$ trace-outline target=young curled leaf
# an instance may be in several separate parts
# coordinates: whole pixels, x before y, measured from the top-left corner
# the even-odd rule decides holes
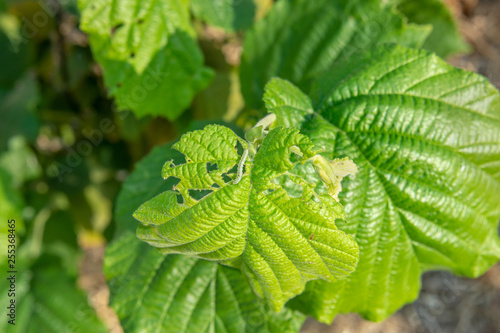
[[[267,300],[270,306],[278,312],[287,300],[302,292],[307,281],[315,279],[337,281],[353,272],[358,262],[358,246],[352,237],[337,229],[335,219],[344,217],[342,206],[329,195],[316,195],[312,186],[299,177],[290,175],[291,180],[303,187],[303,194],[299,197],[292,197],[272,180],[289,173],[298,163],[304,163],[318,153],[310,139],[295,129],[275,128],[268,133],[254,156],[248,156],[242,170],[236,166],[242,160],[237,150],[247,149],[247,143],[223,126],[211,125],[204,129],[185,134],[174,148],[185,154],[186,162],[177,166],[168,161],[163,170],[164,178],[179,177],[178,192],[170,191],[164,192],[144,204],[135,212],[134,217],[143,223],[136,230],[139,238],[158,248],[164,253],[179,253],[219,262],[241,269],[255,292]],[[234,182],[236,171],[241,171],[241,180]],[[211,192],[199,199],[198,193],[207,190]]]
[[[342,191],[341,183],[342,179],[348,175],[355,175],[358,170],[356,164],[351,160],[347,158],[339,159],[335,159],[332,161],[327,160],[326,158],[320,155],[315,155],[311,160],[315,169],[323,182],[326,186],[328,191],[331,196],[338,200],[338,194]]]

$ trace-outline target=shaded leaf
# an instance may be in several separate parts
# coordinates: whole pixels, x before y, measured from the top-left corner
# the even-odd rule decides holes
[[[242,30],[249,28],[253,23],[256,13],[256,7],[253,0],[214,0],[210,1],[200,0],[191,0],[191,8],[195,16],[205,21],[211,25],[222,28],[230,32]]]
[[[36,116],[35,111],[39,98],[39,94],[37,84],[33,76],[28,73],[16,82],[13,90],[2,90],[0,87],[0,116],[2,120],[0,123],[0,151],[5,150],[9,140],[12,136],[21,134],[25,136],[29,141],[33,141],[37,137],[39,124]]]
[[[30,65],[32,52],[32,46],[26,36],[21,33],[21,23],[14,15],[4,12],[4,9],[0,8],[0,48],[3,52],[0,52],[0,63],[5,64],[0,73],[0,89],[12,89],[17,79],[20,79]]]
[[[80,0],[79,4],[82,15],[81,20],[81,29],[90,35],[89,40],[95,57],[103,69],[105,82],[111,96],[115,97],[119,109],[131,109],[139,118],[148,115],[162,115],[171,120],[176,119],[190,103],[195,93],[206,87],[213,75],[211,70],[203,66],[203,56],[193,36],[193,30],[191,26],[187,2],[182,0],[142,1],[136,0],[124,5],[112,0]]]
[[[31,149],[23,136],[17,136],[11,138],[9,142],[9,150],[0,155],[0,167],[8,171],[11,176],[13,185],[17,188],[26,181],[35,179],[41,175],[41,169],[36,156],[32,149]]]
[[[241,69],[242,92],[248,106],[252,108],[259,108],[262,104],[262,97],[266,83],[274,76],[289,80],[303,90],[308,91],[314,79],[332,66],[337,61],[347,59],[353,54],[362,50],[381,43],[396,43],[410,47],[420,47],[430,32],[430,27],[410,25],[404,23],[404,19],[392,7],[377,0],[362,1],[330,0],[309,1],[305,0],[286,0],[277,2],[264,19],[260,21],[246,34],[245,38]]]
[[[451,55],[469,52],[470,47],[464,40],[457,29],[454,19],[445,4],[440,0],[403,0],[397,5],[398,10],[408,18],[410,22],[418,24],[430,24],[433,28],[431,33],[424,43],[422,47],[430,51],[435,52],[442,57],[447,57]]]
[[[41,267],[34,269],[27,267],[20,268],[18,262],[18,272],[16,276],[16,315],[15,326],[9,324],[5,318],[0,323],[0,329],[4,332],[28,333],[43,332],[51,333],[68,332],[81,332],[82,328],[89,332],[107,332],[104,326],[98,319],[94,311],[88,304],[86,296],[76,287],[76,280],[67,274],[63,268],[45,263]],[[0,283],[0,290],[2,294],[4,304],[8,305],[7,291],[10,287],[10,281],[4,278]],[[3,266],[1,270],[6,272],[7,268]]]
[[[0,166],[0,219],[4,222],[0,227],[0,244],[1,248],[5,249],[0,255],[1,262],[6,262],[8,254],[7,252],[9,243],[9,234],[12,234],[16,236],[16,241],[20,241],[18,237],[24,232],[24,223],[22,217],[22,211],[25,205],[23,197],[21,195],[14,185],[11,174]],[[10,228],[8,224],[15,225],[14,229]]]

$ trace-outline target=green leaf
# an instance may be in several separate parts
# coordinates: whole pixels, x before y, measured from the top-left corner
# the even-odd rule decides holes
[[[159,175],[166,160],[170,159],[176,164],[184,162],[184,156],[179,152],[172,149],[172,144],[164,144],[153,148],[150,154],[135,165],[135,169],[124,184],[117,198],[114,214],[117,225],[116,236],[119,236],[122,232],[127,231],[135,232],[137,228],[137,222],[132,216],[135,211],[146,201],[152,198],[156,195],[171,189],[178,183],[178,180],[171,178],[165,181],[159,181]],[[201,129],[207,122],[193,122],[194,126],[189,129]]]
[[[17,189],[26,181],[35,179],[41,175],[41,169],[35,154],[23,136],[16,136],[9,139],[9,150],[0,155],[0,168],[7,170],[11,177],[12,183]]]
[[[229,32],[232,32],[247,29],[252,25],[256,14],[256,7],[253,0],[214,0],[210,1],[202,0],[191,0],[191,8],[194,15],[211,25],[222,28]]]
[[[28,73],[15,83],[13,89],[3,90],[0,87],[0,116],[2,120],[0,123],[0,151],[6,150],[9,140],[12,136],[21,134],[25,136],[29,141],[33,141],[37,135],[39,126],[35,111],[39,98],[39,94],[37,84],[32,74]]]
[[[396,12],[392,5],[387,5],[378,0],[361,1],[333,0],[320,0],[316,1],[302,0],[284,0],[276,3],[265,18],[255,24],[245,37],[241,69],[242,93],[249,107],[258,109],[262,104],[262,97],[266,83],[274,76],[289,80],[303,90],[308,91],[314,79],[332,66],[337,61],[347,59],[353,54],[377,44],[386,43],[396,43],[410,47],[420,47],[430,32],[430,27],[405,24],[402,16]]]
[[[16,276],[16,295],[15,299],[16,305],[16,313],[15,326],[8,323],[9,317],[5,317],[0,323],[0,331],[5,332],[27,333],[44,332],[50,333],[69,332],[80,332],[84,327],[86,332],[107,332],[104,326],[98,319],[94,311],[88,304],[86,296],[76,288],[76,280],[67,274],[64,269],[53,265],[48,266],[44,263],[43,268],[31,269],[27,266],[20,269],[18,260],[18,272]],[[1,299],[7,308],[11,298],[7,297],[11,282],[4,277],[0,282]],[[3,264],[0,268],[3,272],[7,271],[7,267]],[[19,260],[19,251],[17,256]]]
[[[273,126],[291,127],[300,128],[305,119],[306,116],[313,113],[313,108],[309,97],[291,83],[288,81],[277,78],[272,78],[265,87],[264,100],[265,105],[268,112],[275,114],[277,118]]]
[[[422,47],[430,51],[435,52],[442,57],[447,57],[451,55],[462,53],[466,53],[470,51],[470,46],[464,40],[457,29],[454,19],[445,4],[440,0],[403,0],[397,5],[398,10],[408,18],[410,22],[418,24],[430,24],[433,28],[431,33],[425,42]]]
[[[117,313],[125,332],[237,332],[298,332],[305,317],[299,313],[286,309],[279,313],[272,311],[259,301],[239,271],[231,268],[207,261],[180,255],[162,255],[154,248],[138,240],[132,232],[126,232],[108,248],[105,261],[105,269],[107,277],[110,281],[111,305]]]
[[[359,167],[357,176],[344,182],[340,200],[345,207],[348,224],[338,224],[340,229],[354,236],[360,247],[360,261],[355,272],[346,279],[336,283],[313,281],[308,284],[305,293],[293,300],[290,305],[329,324],[337,313],[356,312],[371,320],[382,320],[406,303],[413,301],[418,296],[421,272],[430,269],[446,269],[460,275],[476,278],[497,262],[500,256],[500,243],[497,232],[500,215],[500,102],[498,91],[484,78],[476,74],[453,68],[433,54],[396,46],[386,46],[373,49],[338,65],[317,81],[311,97],[315,112],[304,121],[302,129],[316,144],[323,147],[325,158],[349,156]],[[288,96],[280,99],[291,100],[296,97]]]
[[[147,157],[143,159],[135,165],[135,169],[124,184],[118,196],[114,214],[117,224],[116,236],[120,236],[120,234],[126,231],[136,232],[137,226],[137,222],[132,218],[133,212],[146,201],[161,193],[171,189],[177,182],[172,178],[165,181],[160,181],[158,176],[167,157],[179,164],[182,160],[182,154],[172,149],[172,143],[160,146],[156,146]]]
[[[119,109],[132,109],[139,118],[148,115],[162,115],[171,120],[176,119],[190,103],[195,93],[206,87],[213,75],[211,70],[203,66],[203,56],[195,41],[193,29],[191,26],[187,2],[183,0],[142,1],[136,0],[123,4],[113,0],[80,0],[79,4],[82,15],[81,20],[81,29],[89,34],[90,43],[95,57],[103,69],[105,82],[111,96],[115,97]]]
[[[182,162],[181,154],[171,148],[172,144],[157,147],[147,156],[137,164],[135,169],[124,184],[116,204],[117,237],[108,248],[105,258],[105,272],[109,282],[111,297],[111,305],[117,312],[123,326],[127,332],[141,332],[149,328],[155,327],[168,332],[179,332],[179,325],[186,325],[184,332],[199,332],[205,327],[214,327],[213,332],[297,332],[305,317],[299,313],[285,309],[278,314],[268,308],[254,294],[241,274],[236,270],[205,261],[177,255],[162,255],[156,249],[137,239],[133,232],[138,225],[131,215],[142,203],[167,190],[172,188],[175,183],[172,178],[166,181],[159,180],[159,175],[166,159]],[[212,291],[215,284],[215,293],[208,295],[200,294],[202,284]],[[193,308],[192,323],[186,323],[187,315],[182,311]],[[173,294],[171,281],[175,282],[182,293]],[[185,298],[187,289],[195,298]],[[182,275],[189,267],[193,268],[189,275]],[[170,271],[168,268],[170,264],[175,264]],[[209,277],[200,273],[210,272]],[[177,326],[168,326],[173,322]],[[170,299],[163,297],[168,294]],[[207,302],[208,297],[213,301]]]
[[[317,278],[335,281],[351,273],[356,267],[358,252],[357,244],[348,236],[337,230],[333,220],[343,217],[342,207],[328,195],[321,196],[321,205],[314,200],[311,185],[292,177],[304,188],[301,198],[289,197],[285,190],[271,181],[291,170],[299,163],[303,163],[316,154],[312,142],[295,129],[277,128],[268,133],[258,151],[245,165],[245,170],[240,181],[227,181],[228,173],[240,160],[237,150],[237,144],[247,149],[247,143],[238,137],[228,128],[217,125],[210,125],[201,130],[187,133],[172,147],[185,155],[186,163],[177,165],[167,161],[162,172],[163,178],[175,177],[181,179],[176,188],[182,196],[182,203],[178,203],[177,192],[167,191],[142,205],[133,216],[143,223],[137,229],[138,237],[166,253],[182,253],[210,260],[223,261],[227,264],[241,269],[258,295],[265,298],[277,312],[288,299],[302,292],[306,281]],[[192,191],[208,191],[212,192],[197,201],[192,195]],[[291,151],[298,151],[298,157]]]

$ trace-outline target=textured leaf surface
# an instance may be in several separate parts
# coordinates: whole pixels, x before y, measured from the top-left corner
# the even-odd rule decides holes
[[[284,0],[276,3],[264,19],[258,22],[247,34],[245,38],[241,70],[242,92],[249,107],[258,108],[262,105],[262,97],[266,83],[274,76],[289,80],[307,92],[315,78],[329,68],[337,61],[349,58],[352,54],[377,44],[393,42],[410,47],[420,47],[430,32],[430,27],[405,24],[403,18],[389,5],[382,4],[379,0],[358,1],[346,0],[320,0],[316,1],[302,0]]]
[[[162,115],[174,120],[190,103],[195,93],[207,86],[212,76],[212,71],[203,66],[203,56],[195,41],[190,21],[187,1],[179,0],[142,1],[138,0],[125,1],[105,0],[79,0],[81,14],[81,29],[89,34],[91,47],[95,57],[103,69],[105,82],[111,96],[115,96],[119,109],[131,109],[140,117],[147,115]]]
[[[328,323],[337,313],[356,312],[371,320],[382,320],[403,305],[418,297],[420,273],[427,269],[448,269],[458,274],[473,277],[480,275],[500,258],[500,245],[497,233],[500,213],[500,103],[498,91],[481,76],[451,67],[436,56],[426,52],[392,46],[374,49],[337,66],[318,80],[311,97],[315,113],[304,122],[303,129],[317,145],[324,147],[326,158],[348,156],[354,159],[360,170],[356,177],[345,182],[340,198],[345,207],[348,224],[339,224],[339,228],[354,236],[360,247],[360,261],[355,272],[345,280],[335,283],[315,281],[309,283],[304,293],[292,301],[294,306]]]
[[[117,313],[126,332],[170,332],[174,333],[187,332],[274,332],[298,332],[305,316],[287,309],[278,314],[270,310],[258,299],[238,270],[207,261],[180,255],[164,255],[145,243],[138,240],[133,233],[127,232],[107,250],[105,265],[106,274],[110,282],[112,296],[111,304]]]
[[[182,162],[181,154],[172,149],[170,144],[157,147],[139,163],[125,183],[117,201],[116,212],[118,237],[107,250],[105,261],[105,270],[109,283],[111,295],[111,305],[116,311],[126,332],[221,332],[297,332],[305,318],[300,313],[285,309],[278,314],[272,311],[257,298],[239,271],[210,262],[178,255],[163,255],[154,248],[136,238],[133,232],[137,224],[131,214],[144,202],[172,187],[174,183],[171,179],[164,181],[158,178],[166,159],[172,159],[176,162]]]
[[[256,7],[253,0],[214,0],[210,1],[202,0],[191,0],[191,8],[195,16],[205,21],[211,25],[222,28],[229,32],[241,30],[248,28],[252,25],[256,12]]]
[[[432,32],[424,43],[422,47],[430,51],[435,52],[442,57],[447,57],[454,54],[470,52],[470,47],[464,40],[457,29],[456,24],[450,12],[442,0],[402,0],[397,7],[412,23],[421,24],[431,24],[433,28]]]
[[[310,98],[290,82],[282,79],[272,78],[265,87],[264,101],[267,111],[275,114],[277,118],[273,126],[293,127],[300,128],[305,120],[306,116],[314,112]]]
[[[294,129],[277,128],[269,132],[253,160],[246,163],[246,170],[239,183],[228,182],[223,178],[241,160],[236,148],[238,143],[246,149],[247,143],[240,139],[229,129],[222,126],[212,125],[203,130],[187,133],[172,147],[186,155],[186,163],[177,165],[167,162],[162,173],[164,178],[175,177],[181,180],[175,187],[182,195],[183,203],[178,203],[178,194],[170,190],[157,196],[140,207],[133,215],[142,222],[137,231],[138,237],[166,253],[183,253],[210,260],[223,261],[228,264],[241,269],[258,295],[266,298],[278,312],[288,299],[302,292],[306,281],[317,278],[333,281],[340,279],[354,270],[357,262],[358,251],[356,243],[347,235],[337,230],[334,220],[343,216],[342,206],[327,195],[322,196],[322,207],[312,199],[313,193],[308,184],[302,181],[303,195],[299,198],[289,197],[285,190],[270,181],[293,169],[298,162],[303,162],[316,154],[312,142]],[[198,201],[189,195],[192,190],[208,190],[213,191]],[[291,147],[299,149],[302,155],[297,162],[291,162]],[[207,171],[209,166],[215,170]]]

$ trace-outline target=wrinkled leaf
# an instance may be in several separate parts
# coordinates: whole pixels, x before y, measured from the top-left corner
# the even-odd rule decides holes
[[[343,278],[355,269],[358,255],[356,243],[348,236],[337,230],[333,220],[343,217],[342,207],[328,195],[321,196],[322,205],[314,201],[312,189],[306,182],[297,181],[303,188],[303,195],[299,198],[289,197],[284,189],[270,181],[292,170],[297,163],[304,162],[316,154],[312,142],[295,129],[277,128],[269,132],[254,158],[245,164],[245,171],[238,183],[224,179],[240,160],[236,145],[247,148],[247,144],[226,127],[211,124],[202,130],[187,133],[172,147],[185,155],[187,163],[176,165],[168,161],[161,172],[164,178],[174,177],[181,180],[176,186],[184,201],[179,204],[177,192],[167,191],[157,196],[140,207],[133,215],[142,222],[137,231],[138,237],[166,253],[182,253],[210,260],[222,261],[243,271],[256,293],[267,300],[275,310],[279,311],[288,299],[302,292],[306,281],[317,278],[333,281]],[[198,201],[190,195],[192,190],[199,191],[207,190],[212,192]],[[297,162],[291,162],[292,146],[301,152]]]
[[[371,320],[382,320],[406,303],[413,301],[418,296],[421,273],[428,269],[446,269],[460,275],[477,277],[497,262],[500,256],[500,242],[497,234],[500,211],[500,103],[498,91],[484,78],[476,74],[453,68],[433,54],[394,46],[375,48],[338,65],[316,82],[312,95],[314,114],[305,119],[302,129],[318,145],[324,147],[325,158],[347,156],[353,159],[360,169],[356,177],[344,182],[340,199],[345,208],[348,224],[339,224],[339,228],[354,236],[360,247],[360,261],[355,272],[345,280],[335,283],[314,280],[307,285],[306,292],[292,301],[293,306],[329,324],[337,313],[356,312]],[[284,97],[280,100],[294,100],[297,96]],[[279,95],[291,89],[272,93]]]
[[[106,275],[110,281],[111,305],[117,313],[125,332],[232,332],[236,333],[243,332],[298,332],[305,317],[299,313],[286,309],[279,313],[275,313],[258,300],[239,271],[211,262],[180,255],[163,255],[152,247],[138,240],[133,233],[127,232],[107,249],[105,264]]]
[[[300,128],[305,120],[307,115],[312,114],[314,111],[309,97],[291,83],[282,79],[272,78],[265,87],[264,101],[267,111],[276,115],[277,118],[274,124],[277,128],[279,126]]]
[[[127,332],[139,332],[147,328],[170,332],[199,332],[206,328],[212,328],[214,332],[297,332],[304,318],[300,313],[285,309],[278,314],[268,308],[255,295],[239,271],[206,261],[175,255],[162,255],[156,249],[137,239],[133,232],[138,225],[131,215],[142,203],[171,188],[175,183],[172,178],[165,181],[159,180],[159,175],[166,159],[172,159],[177,163],[182,161],[182,155],[167,145],[157,147],[147,156],[137,164],[135,169],[124,184],[117,200],[116,210],[117,228],[117,238],[108,248],[105,259],[105,272],[109,282],[111,297],[111,305],[117,312],[123,326]],[[191,323],[186,322],[185,309],[192,309],[193,313]],[[177,294],[172,293],[172,281],[180,288]],[[135,289],[145,291],[142,293],[134,293]],[[185,298],[186,292],[194,298]],[[208,294],[204,293],[203,286],[208,290]],[[146,282],[154,275],[150,283]],[[175,265],[169,270],[169,265]],[[192,270],[189,274],[186,269]]]

